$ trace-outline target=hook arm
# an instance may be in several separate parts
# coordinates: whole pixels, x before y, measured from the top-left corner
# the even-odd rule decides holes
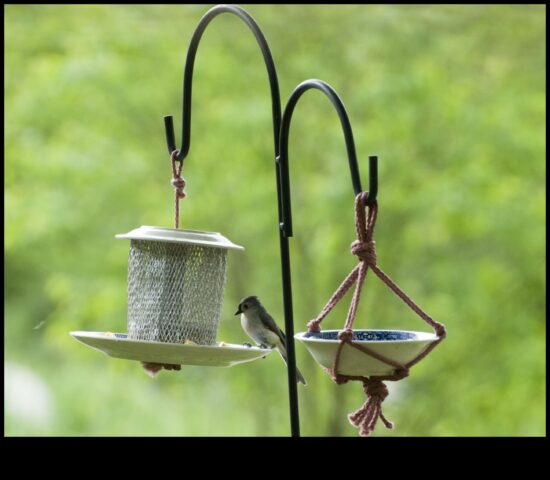
[[[240,18],[247,25],[254,35],[263,55],[269,79],[272,101],[272,109],[274,141],[276,156],[278,152],[279,129],[281,117],[280,95],[276,71],[270,49],[264,36],[254,19],[243,9],[234,5],[219,5],[209,10],[201,19],[192,37],[187,54],[184,73],[183,92],[182,137],[182,144],[176,159],[181,162],[186,158],[190,147],[192,84],[194,64],[199,43],[208,24],[217,16],[223,13],[230,13]],[[164,116],[167,145],[170,155],[176,148],[174,129],[172,116]]]
[[[280,171],[282,192],[284,233],[287,238],[293,235],[291,211],[291,202],[288,160],[288,151],[289,133],[292,116],[297,102],[306,91],[312,89],[318,89],[326,95],[334,106],[338,114],[344,134],[352,182],[355,195],[359,194],[362,190],[353,135],[348,115],[342,102],[335,90],[325,82],[321,80],[312,79],[305,81],[298,85],[289,98],[282,117],[279,144],[279,155],[278,160]],[[370,205],[376,200],[378,187],[378,178],[377,169],[378,157],[372,154],[369,158],[369,194],[364,204]]]

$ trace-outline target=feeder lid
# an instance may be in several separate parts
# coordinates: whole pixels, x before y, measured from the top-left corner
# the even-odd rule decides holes
[[[143,240],[149,240],[174,243],[181,243],[206,246],[216,248],[244,250],[244,247],[235,244],[218,232],[207,232],[157,227],[151,226],[142,226],[124,234],[119,234],[115,236],[117,238]]]

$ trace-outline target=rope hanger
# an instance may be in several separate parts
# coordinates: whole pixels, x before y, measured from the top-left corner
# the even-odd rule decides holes
[[[184,190],[186,184],[185,180],[181,177],[181,173],[183,165],[183,160],[176,160],[180,150],[174,150],[171,155],[172,175],[171,185],[173,186],[175,194],[174,213],[174,220],[175,228],[178,229],[179,227],[179,212],[180,214],[179,204],[180,200],[186,197],[186,194]],[[180,165],[175,165],[178,161]]]
[[[320,324],[351,287],[355,283],[355,289],[344,328],[337,336],[340,341],[332,368],[328,371],[336,384],[342,384],[352,380],[362,381],[367,400],[357,411],[348,415],[349,422],[360,429],[360,436],[368,436],[374,429],[379,417],[387,428],[391,429],[395,426],[383,414],[381,404],[388,395],[388,390],[383,381],[398,381],[408,376],[410,368],[430,353],[447,336],[444,325],[434,320],[427,314],[390,279],[378,266],[373,236],[378,212],[378,204],[375,200],[372,205],[364,206],[368,193],[363,191],[355,198],[355,219],[357,238],[351,245],[351,252],[358,257],[359,263],[343,281],[332,296],[316,319],[308,323],[308,332],[320,332]],[[421,318],[434,329],[438,339],[411,361],[406,364],[400,364],[377,353],[365,346],[353,342],[353,326],[359,304],[362,288],[369,268],[402,300]],[[364,377],[339,374],[338,369],[342,348],[346,344],[368,355],[396,368],[394,375]]]

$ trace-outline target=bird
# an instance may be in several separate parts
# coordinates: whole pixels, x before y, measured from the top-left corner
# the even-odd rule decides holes
[[[240,315],[241,325],[244,331],[262,348],[268,347],[277,349],[286,364],[287,362],[286,339],[284,332],[277,326],[275,321],[262,304],[257,296],[248,296],[239,303],[238,308],[234,315]],[[307,383],[300,371],[296,367],[297,382],[307,385]]]

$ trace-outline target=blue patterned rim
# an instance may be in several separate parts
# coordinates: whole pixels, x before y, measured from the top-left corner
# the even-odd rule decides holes
[[[429,333],[419,332],[414,332],[394,330],[357,330],[353,332],[353,341],[393,341],[416,340],[425,340],[427,336],[434,335]],[[339,330],[326,330],[328,331],[314,332],[307,332],[301,335],[302,338],[336,341],[338,340],[338,336]]]

